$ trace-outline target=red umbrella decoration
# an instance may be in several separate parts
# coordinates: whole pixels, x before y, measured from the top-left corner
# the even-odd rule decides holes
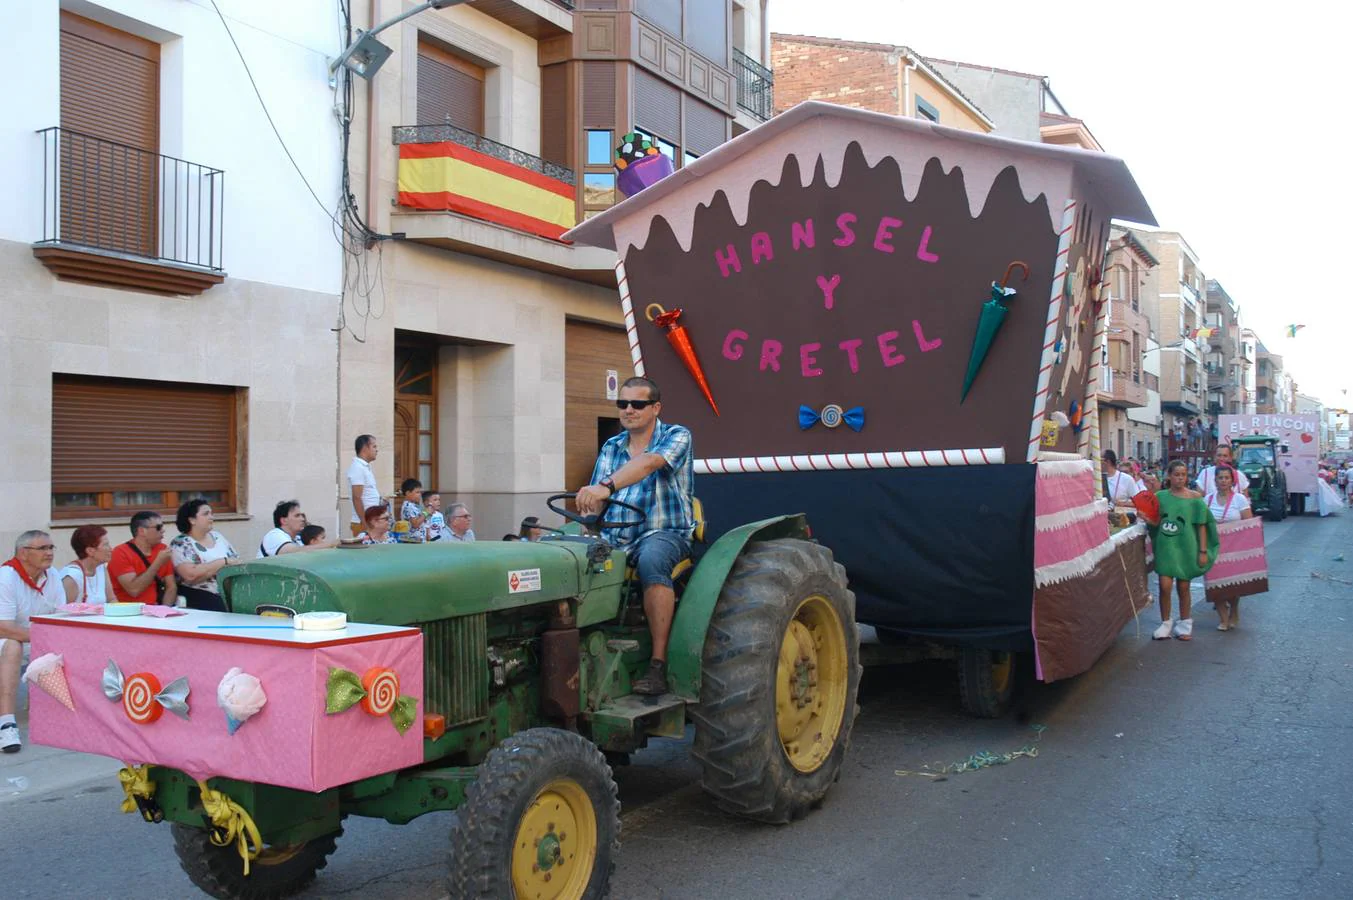
[[[646,307],[645,314],[649,321],[665,330],[667,340],[718,417],[719,411],[713,396],[706,376],[698,359],[687,329],[678,322],[684,311],[679,308],[667,312],[660,304],[652,303]]]

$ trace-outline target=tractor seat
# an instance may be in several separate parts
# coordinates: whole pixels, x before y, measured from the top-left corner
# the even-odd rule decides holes
[[[698,498],[692,497],[692,516],[694,520],[694,527],[692,533],[692,544],[703,544],[705,540],[705,531],[706,523],[704,517],[703,505]],[[679,561],[672,569],[671,576],[676,592],[680,594],[694,567],[694,561],[688,557]],[[636,580],[637,574],[635,566],[631,564],[626,568],[626,580],[632,582]]]

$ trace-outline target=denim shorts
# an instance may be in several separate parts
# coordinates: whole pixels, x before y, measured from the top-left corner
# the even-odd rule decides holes
[[[629,556],[635,566],[640,583],[644,588],[654,584],[673,588],[671,577],[672,570],[681,560],[691,556],[691,543],[685,538],[671,531],[656,531],[642,538],[629,549]]]

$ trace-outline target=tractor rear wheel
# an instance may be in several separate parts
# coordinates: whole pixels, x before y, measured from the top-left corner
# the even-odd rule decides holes
[[[854,594],[848,590],[845,572],[825,546],[808,541],[784,539],[750,544],[731,569],[713,613],[703,649],[700,704],[689,711],[697,727],[693,753],[703,766],[702,786],[725,812],[772,823],[790,822],[819,804],[839,776],[855,715],[860,674]]]
[[[499,900],[512,897],[546,900],[581,900],[605,897],[619,844],[619,804],[613,776],[600,750],[576,733],[550,728],[536,728],[514,734],[496,747],[479,767],[476,780],[467,787],[465,802],[457,810],[450,837],[449,894],[458,900]]]
[[[960,649],[958,665],[960,700],[964,710],[971,715],[983,718],[998,718],[1008,713],[1015,691],[1017,668],[1017,654],[1010,651],[998,651],[966,646]]]
[[[1267,499],[1268,503],[1268,510],[1265,516],[1267,520],[1276,522],[1284,519],[1286,514],[1286,498],[1284,493],[1279,489],[1276,484],[1269,490]]]
[[[243,862],[234,844],[222,847],[212,843],[210,831],[176,823],[171,830],[181,867],[195,886],[208,895],[225,900],[276,900],[294,895],[307,886],[327,863],[327,857],[333,853],[342,830],[295,845],[265,846],[250,864],[249,875],[244,875]]]

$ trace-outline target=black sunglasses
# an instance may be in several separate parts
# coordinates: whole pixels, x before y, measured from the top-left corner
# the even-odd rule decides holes
[[[616,407],[622,410],[628,407],[638,410],[642,410],[658,401],[650,400],[616,400]]]

